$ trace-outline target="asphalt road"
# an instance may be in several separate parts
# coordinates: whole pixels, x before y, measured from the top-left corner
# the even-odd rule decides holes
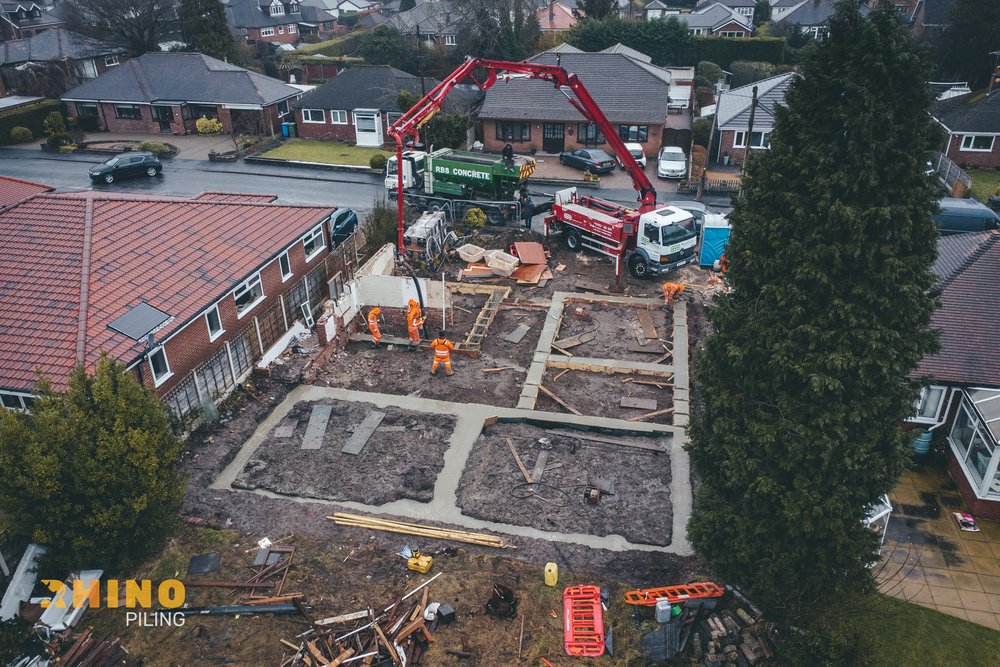
[[[87,173],[89,167],[102,161],[102,156],[73,154],[55,155],[33,150],[2,148],[0,152],[0,174],[34,181],[54,186],[59,191],[75,191],[86,190],[124,192],[151,195],[190,196],[207,191],[277,194],[281,203],[347,206],[356,210],[368,210],[375,199],[385,195],[382,179],[372,174],[331,171],[306,168],[236,163],[216,163],[200,160],[174,159],[165,161],[163,173],[157,177],[126,180],[109,185],[91,183]],[[635,204],[635,191],[578,187],[578,191],[625,204]],[[537,195],[550,194],[562,186],[535,183],[530,191]],[[706,198],[707,205],[728,204],[728,199],[713,203]]]

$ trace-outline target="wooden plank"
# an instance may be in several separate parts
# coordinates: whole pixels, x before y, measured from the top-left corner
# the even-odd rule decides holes
[[[379,639],[387,649],[394,664],[399,662],[399,657],[394,647],[391,642],[389,642],[379,625],[375,622],[374,628]]]
[[[553,344],[551,344],[550,347],[558,352],[559,352],[565,356],[570,357],[575,356],[570,352]]]
[[[622,397],[620,401],[620,407],[625,408],[631,408],[647,410],[656,410],[657,406],[657,400],[634,397]]]
[[[534,482],[531,476],[527,471],[526,467],[517,452],[511,438],[507,437],[506,440],[508,446],[514,458],[517,465],[528,484]]]
[[[660,410],[633,417],[626,420],[627,421],[639,421],[669,413],[673,413],[673,408],[669,408],[667,409]]]
[[[564,408],[570,412],[579,416],[583,414],[567,404],[561,399],[549,390],[542,385],[538,385],[539,390],[546,394],[549,397]]]
[[[332,405],[314,404],[312,410],[307,427],[300,448],[307,450],[317,450],[321,448],[324,436],[332,411]]]
[[[607,286],[601,284],[593,281],[577,278],[575,282],[575,291],[585,291],[596,292],[601,294],[610,295],[610,291]]]
[[[330,663],[329,663],[327,667],[338,667],[344,663],[349,658],[354,655],[355,651],[353,648],[347,648]]]
[[[554,381],[559,379],[570,371],[572,369],[564,369],[556,375],[553,379]]]
[[[533,265],[546,264],[547,260],[544,248],[541,243],[535,242],[514,242],[514,246],[517,256],[522,264]]]
[[[516,344],[522,341],[531,328],[527,323],[521,323],[510,333],[504,337],[505,341]]]
[[[649,311],[644,309],[639,309],[637,312],[638,319],[643,330],[644,334],[647,339],[654,339],[658,338],[657,332],[651,315]]]
[[[575,335],[552,342],[552,346],[562,350],[567,350],[585,343],[590,339],[581,338],[582,335]]]
[[[532,491],[537,491],[543,475],[548,457],[550,451],[542,449],[539,453],[536,459],[534,468],[531,474],[532,484]]]
[[[315,621],[314,625],[328,625],[340,623],[344,623],[356,620],[367,618],[372,614],[371,609],[362,611],[344,614]]]
[[[585,441],[606,444],[615,445],[657,452],[665,452],[664,448],[659,446],[636,441],[629,441],[616,438],[612,436],[597,436],[582,432],[562,430],[550,430],[554,434]]]
[[[482,369],[482,372],[486,373],[490,373],[503,371],[510,370],[516,370],[516,367],[512,366],[508,366],[506,367],[502,367]]]
[[[529,264],[520,266],[511,273],[510,278],[515,279],[519,285],[531,284],[529,285],[537,284],[541,278],[549,268],[543,264]]]
[[[647,354],[663,355],[664,351],[661,347],[653,345],[645,345],[631,344],[626,348],[628,352]]]
[[[371,411],[366,416],[362,423],[356,427],[354,431],[341,450],[341,453],[356,455],[360,454],[367,442],[386,416],[386,414],[378,411]]]

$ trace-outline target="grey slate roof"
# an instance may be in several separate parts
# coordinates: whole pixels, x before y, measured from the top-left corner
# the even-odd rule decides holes
[[[293,108],[313,108],[346,110],[361,109],[379,109],[386,112],[398,112],[398,93],[404,90],[421,95],[421,78],[385,65],[354,65],[293,103]],[[449,112],[464,111],[477,102],[481,94],[468,92],[457,87],[446,99],[444,109]],[[440,82],[425,77],[424,87],[428,92]]]
[[[776,22],[791,25],[797,24],[801,26],[813,26],[825,24],[834,13],[838,0],[806,0],[802,5],[791,11]],[[859,13],[863,16],[867,16],[870,12],[870,8],[862,2],[859,6]]]
[[[325,22],[336,22],[337,18],[321,7],[301,3],[300,8],[301,21],[306,23],[317,24]]]
[[[954,0],[924,0],[923,19],[922,23],[924,26],[939,25],[949,25],[951,22],[950,17],[954,4]]]
[[[758,105],[755,113],[754,124],[754,131],[770,131],[775,125],[775,108],[779,105],[784,106],[787,89],[799,75],[795,73],[786,73],[758,81],[748,85],[723,92],[718,101],[716,113],[717,125],[720,130],[747,130],[752,100],[752,90],[755,85],[758,89]]]
[[[122,64],[64,94],[62,99],[77,100],[109,100],[145,103],[160,101],[178,101],[215,104],[246,104],[266,106],[298,95],[300,91],[280,81],[210,57],[202,54],[157,52],[145,54]]]
[[[733,10],[718,2],[715,2],[691,13],[684,13],[671,16],[691,28],[703,28],[712,31],[728,23],[735,21],[749,30],[751,29],[747,18],[734,12]]]
[[[948,235],[939,237],[937,244],[937,257],[931,269],[934,274],[938,276],[939,282],[943,285],[947,284],[981,254],[988,247],[995,236],[994,232],[986,231],[984,232]]]
[[[285,14],[273,17],[261,8],[262,4],[261,0],[228,0],[225,10],[227,22],[231,28],[255,28],[270,27],[301,22],[303,18],[300,12],[287,13],[287,4]]]
[[[647,63],[651,63],[652,59],[651,57],[636,50],[617,42],[616,44],[600,51],[600,53],[622,54],[632,59]]]
[[[25,39],[0,42],[0,65],[10,65],[27,62],[39,62],[88,59],[92,57],[124,53],[124,49],[103,44],[87,37],[70,32],[62,28],[52,28]]]
[[[664,124],[669,98],[669,84],[649,71],[639,63],[622,54],[588,53],[562,53],[561,65],[578,76],[612,123]],[[585,122],[580,114],[552,84],[539,80],[513,79],[508,81],[499,81],[488,91],[480,114],[480,118]],[[530,61],[555,65],[556,56],[549,51],[535,56]]]
[[[418,4],[412,9],[390,17],[386,24],[395,29],[402,35],[415,34],[418,26],[422,34],[457,34],[457,28],[458,13],[447,0]]]
[[[950,131],[954,133],[1000,133],[1000,90],[985,97],[978,97],[976,93],[971,93],[941,100],[932,104],[930,114]]]
[[[696,9],[703,9],[717,2],[725,6],[732,8],[742,7],[747,8],[752,8],[756,6],[755,0],[700,0],[696,5]]]
[[[667,5],[659,0],[651,0],[651,2],[648,2],[644,7],[645,10],[662,10],[667,8]]]

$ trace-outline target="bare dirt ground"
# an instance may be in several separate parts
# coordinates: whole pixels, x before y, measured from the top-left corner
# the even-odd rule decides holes
[[[647,310],[655,326],[657,339],[646,339],[638,317],[639,308],[581,303],[567,303],[565,308],[561,325],[556,338],[556,345],[561,340],[577,336],[586,342],[567,349],[575,356],[639,361],[651,363],[667,352],[659,343],[672,341],[672,319],[662,307]],[[629,347],[641,345],[660,348],[658,354],[630,351]],[[584,315],[577,315],[577,308],[583,309]]]
[[[435,480],[444,463],[443,455],[455,423],[454,418],[444,415],[434,417],[393,407],[377,408],[370,404],[326,400],[314,402],[298,402],[258,449],[233,484],[239,488],[269,490],[280,494],[334,500],[348,500],[377,505],[404,498],[427,502],[432,499]],[[333,405],[333,410],[320,450],[301,449],[301,443],[314,405]],[[341,449],[356,428],[370,412],[376,409],[386,415],[359,455],[342,453]],[[291,437],[275,437],[274,432],[286,426],[295,428]]]
[[[600,535],[619,534],[634,542],[669,546],[671,540],[672,518],[670,495],[670,463],[668,454],[593,442],[524,423],[499,423],[484,429],[473,449],[459,485],[458,504],[464,514],[486,520],[532,526],[542,530]],[[507,440],[511,442],[531,475],[541,450],[540,438],[550,439],[546,467],[560,466],[543,474],[538,492],[531,492],[510,451]],[[584,490],[593,475],[614,483],[614,495],[603,495],[595,505],[584,501]],[[657,444],[654,438],[634,438],[638,443]]]
[[[623,384],[622,379],[631,378],[643,381],[661,381],[669,384],[669,379],[646,376],[619,374],[606,374],[571,370],[557,379],[562,370],[557,368],[548,368],[543,378],[543,385],[568,405],[586,415],[625,419],[669,408],[673,405],[671,389],[629,382]],[[626,408],[619,406],[623,397],[656,400],[656,409]],[[568,412],[565,408],[540,391],[535,409],[557,412]],[[672,413],[666,413],[643,420],[651,423],[672,424]]]

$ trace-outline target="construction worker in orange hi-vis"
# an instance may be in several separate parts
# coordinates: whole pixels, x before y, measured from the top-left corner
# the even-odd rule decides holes
[[[673,299],[679,296],[679,294],[685,290],[685,285],[671,282],[663,282],[662,288],[665,305],[669,305]]]
[[[409,340],[408,350],[415,351],[421,339],[420,332],[420,328],[424,325],[424,320],[420,306],[414,299],[408,301],[409,309],[407,316],[407,324]]]
[[[454,343],[447,339],[445,330],[441,330],[438,337],[431,344],[434,354],[431,372],[432,375],[436,374],[439,365],[443,363],[445,367],[446,373],[449,376],[453,375],[450,358],[450,352],[454,347]]]
[[[372,336],[373,343],[373,347],[378,347],[381,341],[382,337],[380,330],[378,321],[381,314],[381,309],[378,307],[374,307],[369,311],[368,318],[368,326]]]

